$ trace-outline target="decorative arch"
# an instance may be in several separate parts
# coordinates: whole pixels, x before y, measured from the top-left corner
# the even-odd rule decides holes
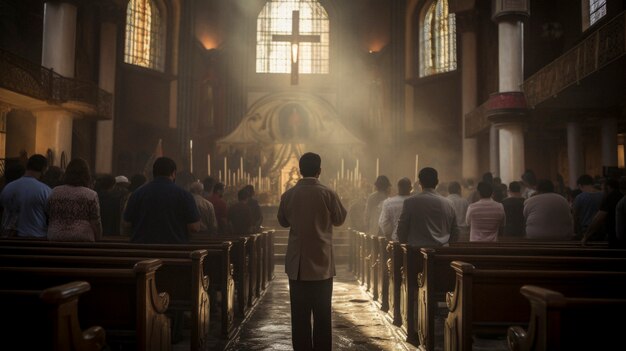
[[[167,14],[165,5],[158,0],[130,0],[127,5],[126,9],[124,62],[130,64],[161,71],[165,70],[166,52]]]
[[[274,35],[292,35],[292,11],[300,10],[300,34],[320,36],[319,42],[300,42],[298,52],[299,74],[328,74],[330,69],[330,20],[324,4],[316,0],[268,0],[258,14],[256,24],[256,73],[289,73],[291,69],[291,55],[292,45],[288,42],[280,42],[272,40]]]
[[[425,2],[420,12],[419,31],[419,76],[423,77],[456,70],[457,66],[456,33],[456,18],[454,13],[449,13],[449,7],[448,0],[433,0]]]

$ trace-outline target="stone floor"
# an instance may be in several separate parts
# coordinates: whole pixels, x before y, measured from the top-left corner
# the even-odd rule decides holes
[[[395,351],[416,350],[415,347],[402,341],[396,334],[397,328],[390,326],[371,300],[344,266],[338,266],[333,289],[333,332],[334,350],[360,350],[365,351],[376,350]],[[292,350],[291,341],[290,314],[288,283],[283,266],[277,266],[275,279],[250,317],[243,325],[239,333],[226,348],[228,351],[243,350]]]

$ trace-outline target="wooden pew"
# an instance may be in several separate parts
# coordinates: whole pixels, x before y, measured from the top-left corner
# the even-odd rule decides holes
[[[25,290],[31,290],[68,283],[79,280],[88,282],[92,289],[78,301],[79,319],[86,325],[101,325],[107,332],[107,341],[114,349],[147,351],[154,350],[171,350],[170,327],[170,320],[165,314],[169,304],[169,295],[164,292],[159,294],[156,287],[155,274],[162,262],[157,259],[139,261],[133,268],[120,269],[98,268],[58,268],[36,267],[0,267],[0,290],[19,287]]]
[[[367,281],[367,290],[374,301],[378,301],[378,294],[379,270],[378,270],[380,262],[380,252],[378,236],[376,235],[368,235],[367,239],[369,243],[369,257],[370,257],[368,269],[369,269],[369,278]]]
[[[377,278],[378,276],[377,285],[377,295],[380,309],[384,312],[387,312],[389,309],[389,276],[388,267],[387,263],[389,259],[389,255],[387,248],[389,241],[384,237],[378,237],[378,259],[376,264],[377,266]]]
[[[0,290],[0,308],[2,312],[0,320],[0,327],[3,337],[1,341],[3,348],[14,350],[57,350],[98,351],[106,348],[105,330],[98,326],[90,327],[84,331],[80,329],[80,324],[78,316],[78,299],[84,293],[90,290],[90,285],[82,280],[39,290],[23,290],[16,288]]]
[[[3,240],[2,243],[12,242],[11,246],[0,245],[0,253],[16,253],[18,249],[22,247],[22,253],[41,255],[63,255],[123,257],[164,258],[183,258],[195,250],[206,250],[208,254],[204,262],[204,271],[209,277],[210,287],[222,292],[223,296],[220,307],[220,321],[221,337],[230,338],[234,329],[234,293],[233,266],[230,262],[231,242],[210,243],[195,245],[140,244],[103,242],[89,243],[79,243],[49,242],[53,247],[45,245],[47,241],[25,241],[17,240],[13,241]]]
[[[456,284],[453,292],[448,292],[446,299],[449,312],[444,327],[444,350],[472,350],[472,337],[475,332],[505,333],[507,328],[513,325],[526,323],[530,317],[530,309],[527,301],[519,292],[523,285],[536,285],[581,297],[606,297],[609,291],[613,296],[621,298],[626,295],[626,272],[537,270],[476,269],[472,264],[460,261],[453,261],[451,265],[456,274]]]
[[[417,300],[416,309],[413,316],[418,321],[413,325],[416,329],[411,329],[415,336],[419,336],[419,342],[425,350],[434,350],[434,327],[437,304],[445,300],[446,293],[454,289],[455,279],[455,273],[450,267],[451,261],[460,260],[472,263],[475,267],[483,269],[525,269],[611,271],[617,271],[626,272],[626,257],[590,257],[585,254],[586,250],[573,251],[579,256],[570,257],[566,256],[528,255],[519,255],[511,250],[505,255],[473,254],[469,252],[465,254],[454,253],[446,254],[446,250],[441,250],[437,248],[421,248],[423,267],[417,278],[418,293],[413,297]]]
[[[418,284],[425,279],[424,268],[424,260],[419,248],[403,244],[401,246],[402,252],[401,279],[400,288],[401,292],[399,300],[402,330],[407,336],[407,341],[416,344],[425,345],[426,350],[432,350],[433,345],[432,330],[428,326],[433,324],[434,309],[428,312],[422,308],[426,303],[425,293],[420,293]],[[626,250],[595,248],[589,248],[553,245],[555,246],[530,245],[522,246],[500,245],[496,242],[490,245],[458,245],[433,248],[430,253],[434,252],[460,257],[464,255],[540,256],[587,256],[610,257],[626,257]],[[444,265],[442,270],[449,272],[449,266]],[[417,320],[423,321],[421,331]],[[422,302],[418,302],[418,298],[423,298]],[[442,295],[446,292],[439,290]],[[437,299],[427,299],[432,301]],[[429,333],[424,332],[429,329]]]
[[[161,258],[162,266],[156,273],[157,289],[168,293],[170,297],[168,312],[183,311],[189,311],[191,315],[190,342],[191,350],[197,350],[206,348],[210,324],[209,277],[204,274],[204,261],[207,256],[207,250],[198,250],[190,252],[178,252],[177,258],[165,257]],[[97,256],[99,251],[89,250],[82,250],[85,255],[67,256],[59,252],[55,255],[28,254],[21,247],[18,254],[0,254],[0,266],[27,267],[59,267],[70,268],[74,267],[87,268],[124,268],[133,267],[136,263],[145,259],[145,257],[109,257]],[[160,252],[154,252],[153,256],[157,256]],[[35,251],[40,252],[39,248],[34,248]],[[9,252],[8,248],[4,252]]]
[[[402,324],[402,319],[400,307],[401,295],[401,287],[403,272],[403,251],[400,243],[396,241],[390,241],[387,246],[388,259],[387,262],[387,270],[389,278],[388,306],[388,315],[394,325],[399,326]]]
[[[616,298],[596,297],[586,298],[574,293],[567,297],[559,292],[531,285],[524,285],[519,292],[529,300],[531,309],[528,329],[518,326],[513,326],[508,329],[508,343],[511,351],[560,351],[581,349],[592,350],[609,350],[624,343],[623,333],[626,328],[626,322],[620,317],[626,315],[626,299],[623,295]],[[609,291],[608,296],[614,295]]]

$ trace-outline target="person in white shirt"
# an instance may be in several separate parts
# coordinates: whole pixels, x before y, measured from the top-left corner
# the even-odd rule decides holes
[[[485,182],[480,182],[477,187],[478,192],[480,196],[480,200],[472,204],[470,204],[467,211],[466,220],[470,227],[470,241],[497,241],[498,234],[501,233],[505,224],[505,212],[502,204],[495,201],[491,198],[493,191],[493,186]]]
[[[404,200],[409,197],[412,189],[411,180],[405,177],[399,180],[397,184],[398,188],[398,195],[384,200],[382,206],[381,214],[379,220],[379,226],[384,236],[389,240],[398,241],[397,229],[398,220],[402,211]]]
[[[569,204],[565,198],[558,194],[554,193],[554,184],[549,180],[543,180],[538,183],[536,194],[526,200],[524,204],[524,214],[526,225],[526,238],[530,239],[547,240],[571,240],[574,235],[574,226],[572,214]]]

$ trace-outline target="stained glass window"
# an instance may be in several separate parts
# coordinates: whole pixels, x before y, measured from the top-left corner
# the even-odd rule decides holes
[[[164,42],[164,23],[162,20],[162,15],[153,0],[130,0],[127,6],[126,19],[126,30],[124,62],[131,64],[162,71],[164,70],[164,51],[165,47]]]
[[[456,70],[457,66],[456,51],[456,20],[455,15],[448,12],[448,0],[437,0],[427,5],[422,22],[420,32],[420,77]]]
[[[256,73],[291,73],[292,46],[290,42],[273,40],[273,35],[292,35],[292,21],[293,11],[299,11],[300,15],[299,26],[300,35],[310,35],[319,36],[319,42],[300,42],[298,46],[298,61],[300,74],[329,74],[329,43],[330,35],[328,14],[321,4],[314,0],[269,0],[265,5],[257,19],[256,71]]]

